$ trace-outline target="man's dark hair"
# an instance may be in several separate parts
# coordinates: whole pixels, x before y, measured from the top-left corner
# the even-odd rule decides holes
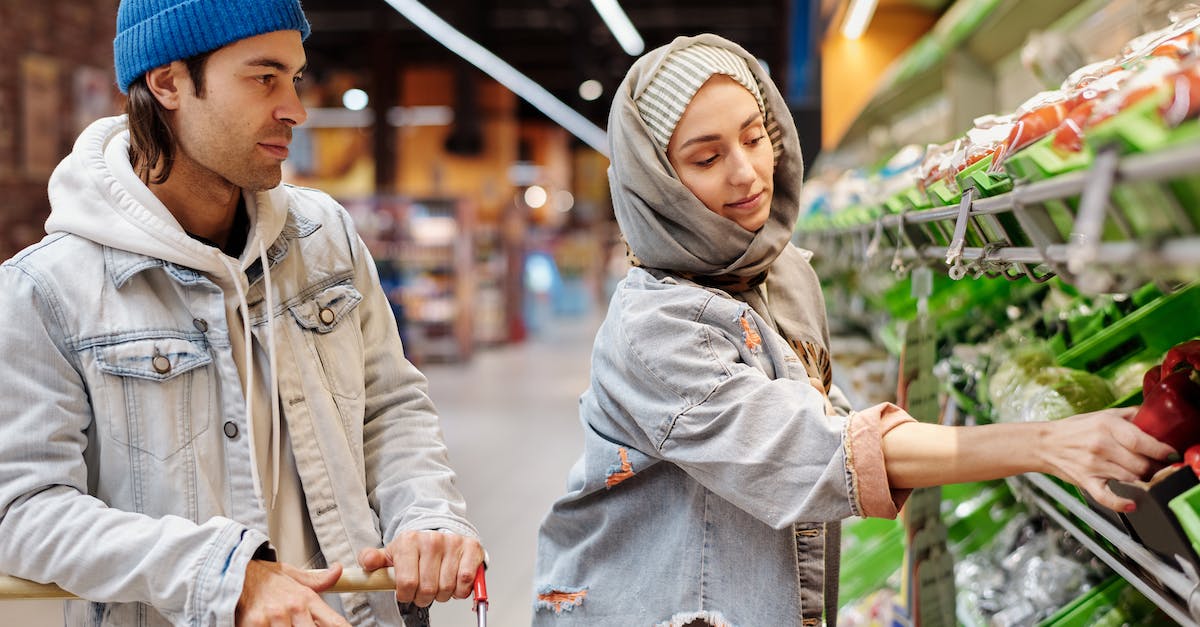
[[[162,184],[167,180],[171,172],[175,156],[175,136],[167,121],[167,112],[150,91],[144,74],[129,85],[125,110],[131,135],[129,156],[135,173],[146,183]],[[194,87],[196,97],[203,98],[205,94],[204,76],[206,63],[212,52],[207,52],[183,60]],[[158,166],[162,167],[152,181],[151,174]]]

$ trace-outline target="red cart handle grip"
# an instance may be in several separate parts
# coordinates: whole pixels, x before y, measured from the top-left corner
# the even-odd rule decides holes
[[[485,566],[482,562],[478,567],[475,575],[474,584],[474,598],[475,602],[487,602],[487,592],[485,576]]]

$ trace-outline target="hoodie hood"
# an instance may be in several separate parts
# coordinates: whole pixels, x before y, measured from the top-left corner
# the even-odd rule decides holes
[[[764,273],[788,246],[799,211],[799,198],[803,169],[797,132],[781,94],[755,58],[738,45],[712,34],[680,38],[641,57],[630,69],[615,96],[608,123],[612,160],[609,177],[616,218],[633,255],[643,266],[701,276],[744,279]],[[777,154],[772,209],[766,224],[756,232],[746,232],[730,220],[708,210],[679,180],[662,149],[658,147],[636,104],[670,54],[695,44],[705,44],[726,50],[744,59],[760,88],[766,113],[765,122]]]
[[[49,182],[50,215],[45,226],[47,233],[67,232],[108,247],[159,259],[201,272],[223,288],[227,309],[241,310],[241,320],[229,315],[231,341],[240,334],[239,369],[244,376],[245,409],[249,438],[255,451],[263,451],[271,488],[269,501],[264,499],[263,476],[257,454],[250,456],[255,492],[267,507],[273,508],[280,481],[281,425],[273,323],[266,325],[267,381],[256,382],[253,344],[250,323],[246,271],[257,259],[262,258],[266,311],[274,311],[275,305],[267,247],[278,238],[287,219],[288,193],[282,185],[263,192],[243,192],[250,223],[246,246],[236,259],[189,236],[167,208],[136,175],[129,159],[130,134],[125,116],[103,118],[90,125],[77,140],[72,151],[54,171]],[[256,408],[256,397],[268,406]]]
[[[67,232],[112,248],[156,258],[197,270],[216,278],[228,276],[226,264],[231,259],[217,248],[206,245],[190,237],[166,207],[137,176],[129,160],[130,135],[125,115],[100,119],[88,126],[75,142],[72,152],[57,166],[49,181],[50,216],[45,225],[46,233]],[[285,188],[279,186],[263,192],[243,192],[251,223],[245,250],[235,265],[244,272],[258,257],[260,243],[270,245],[279,236],[287,217],[288,197]]]

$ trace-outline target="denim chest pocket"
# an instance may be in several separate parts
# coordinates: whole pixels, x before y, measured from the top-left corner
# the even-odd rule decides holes
[[[363,341],[361,329],[357,323],[356,309],[362,298],[362,294],[350,284],[341,284],[332,286],[289,308],[290,313],[304,333],[306,346],[313,352],[323,371],[323,382],[331,394],[344,398],[356,399],[362,396],[364,389]]]
[[[180,338],[144,338],[95,347],[96,364],[104,379],[103,392],[110,438],[164,461],[178,452],[209,427],[212,396],[215,392],[210,365],[212,358],[203,344]]]

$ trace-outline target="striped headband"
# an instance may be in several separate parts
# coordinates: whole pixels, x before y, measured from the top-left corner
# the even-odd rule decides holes
[[[773,146],[778,157],[778,130],[766,109],[759,84],[744,59],[732,51],[707,44],[698,43],[668,54],[653,77],[635,101],[639,113],[659,148],[665,153],[670,139],[686,107],[703,84],[713,75],[720,74],[729,76],[745,87],[755,98],[767,124]]]

